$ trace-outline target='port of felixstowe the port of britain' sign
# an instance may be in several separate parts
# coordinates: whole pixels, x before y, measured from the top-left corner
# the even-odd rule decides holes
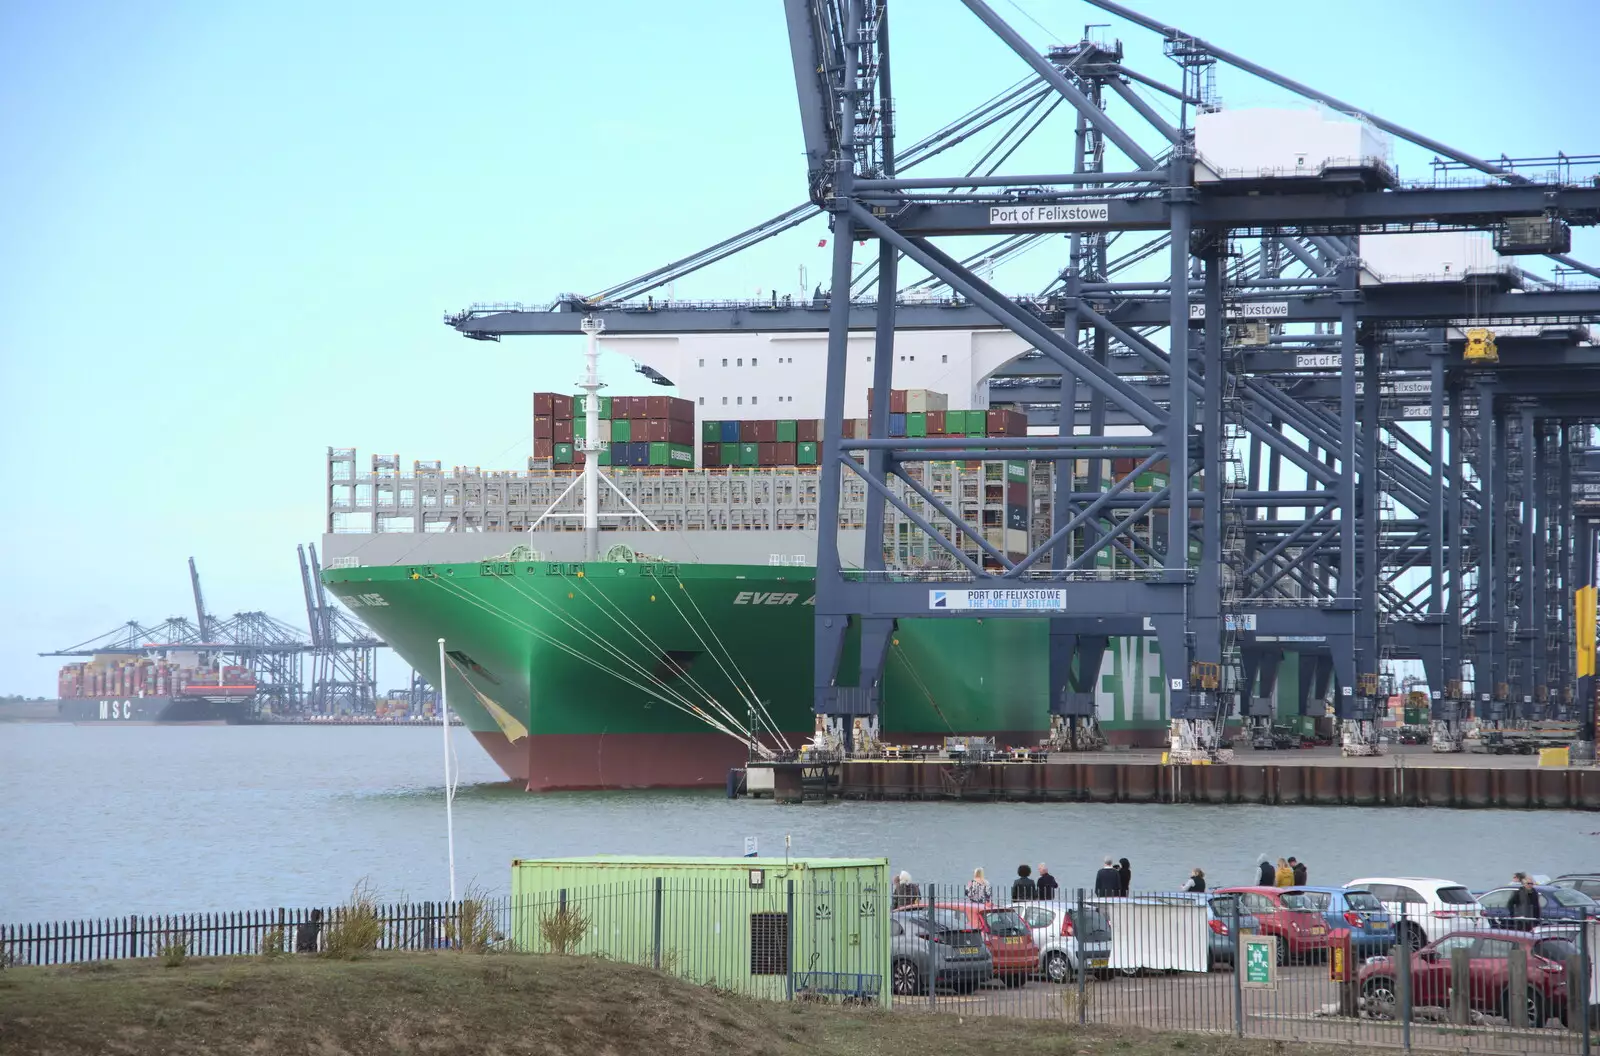
[[[930,589],[928,608],[935,611],[1066,611],[1066,590],[1035,588],[1031,589]]]

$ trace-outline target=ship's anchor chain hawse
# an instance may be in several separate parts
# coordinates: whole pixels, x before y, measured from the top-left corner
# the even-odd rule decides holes
[[[521,588],[513,576],[493,575],[515,593],[620,663],[619,669],[533,625],[498,604],[476,597],[443,577],[429,577],[425,580],[484,612],[618,680],[740,742],[762,758],[774,758],[778,752],[758,739],[756,732],[679,665],[673,664],[674,671],[694,693],[694,697],[654,673],[650,668],[601,635]],[[741,702],[771,730],[781,752],[792,750],[728,650],[705,618],[686,586],[679,580],[674,582],[706,629],[704,634],[668,590],[662,591],[741,698]],[[654,654],[667,655],[647,633],[612,601],[590,587],[580,575],[574,595],[581,594],[633,641]],[[482,691],[468,679],[468,685],[480,696]]]

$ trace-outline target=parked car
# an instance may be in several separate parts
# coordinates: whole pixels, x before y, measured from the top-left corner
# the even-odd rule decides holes
[[[1021,987],[1039,966],[1039,952],[1026,923],[1013,909],[989,904],[961,903],[935,903],[935,910],[951,911],[967,922],[964,930],[979,930],[992,959],[994,977],[999,978],[1009,987]],[[925,910],[925,904],[910,907],[910,911]]]
[[[1509,990],[1509,956],[1519,946],[1527,951],[1527,991],[1523,996],[1530,1026],[1544,1026],[1551,1016],[1565,1018],[1566,994],[1565,961],[1579,953],[1570,939],[1560,936],[1540,936],[1518,931],[1479,929],[1449,933],[1412,954],[1412,990],[1414,1006],[1447,1007],[1454,985],[1452,960],[1455,949],[1469,949],[1468,1003],[1473,1010],[1507,1017],[1513,997]],[[1398,990],[1396,963],[1389,955],[1366,960],[1357,976],[1368,1010],[1375,1018],[1395,1018]]]
[[[1330,930],[1346,929],[1351,932],[1352,951],[1357,957],[1386,951],[1397,942],[1391,917],[1380,902],[1368,891],[1360,889],[1307,886],[1288,889],[1291,893],[1302,896],[1310,907],[1319,913]]]
[[[1397,936],[1416,949],[1443,938],[1449,932],[1485,926],[1482,909],[1467,888],[1455,882],[1436,878],[1402,877],[1371,877],[1350,880],[1343,887],[1368,890],[1390,915]]]
[[[950,988],[962,993],[969,993],[994,976],[993,960],[980,929],[974,928],[966,915],[936,908],[931,915],[926,911],[898,911],[890,914],[891,952],[891,984],[894,994],[904,996],[926,993],[929,986]]]
[[[1540,922],[1546,924],[1559,922],[1577,924],[1590,920],[1600,920],[1600,903],[1577,889],[1547,885],[1535,885],[1540,898]],[[1509,886],[1478,894],[1477,898],[1491,927],[1508,927],[1511,916],[1509,903],[1517,888]]]
[[[1576,873],[1562,875],[1548,882],[1550,886],[1576,890],[1595,899],[1600,899],[1600,873]]]
[[[1105,916],[1094,906],[1079,907],[1071,903],[1035,901],[1016,903],[1011,906],[1029,927],[1032,939],[1039,952],[1038,971],[1048,980],[1059,983],[1075,978],[1082,955],[1086,970],[1104,974],[1108,971],[1112,940],[1110,925]]]
[[[1207,965],[1209,970],[1219,964],[1233,965],[1235,952],[1233,929],[1236,923],[1241,932],[1260,932],[1259,920],[1238,905],[1238,895],[1230,893],[1193,893],[1174,896],[1204,902],[1208,909],[1209,944]]]
[[[1277,959],[1279,964],[1308,959],[1329,945],[1329,928],[1322,916],[1305,897],[1286,890],[1269,887],[1220,888],[1218,894],[1237,895],[1241,909],[1257,919],[1257,933],[1278,938]]]

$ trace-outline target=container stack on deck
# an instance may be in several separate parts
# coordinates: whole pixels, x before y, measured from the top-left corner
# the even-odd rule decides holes
[[[688,400],[665,396],[599,397],[599,441],[610,446],[599,454],[600,465],[611,466],[694,468],[694,405]],[[534,450],[528,466],[535,468],[582,464],[584,455],[576,446],[586,437],[587,421],[584,397],[553,393],[534,393]]]
[[[248,668],[234,665],[197,667],[151,657],[104,654],[82,663],[67,664],[58,671],[58,697],[62,700],[205,695],[247,696],[255,692],[256,678]]]

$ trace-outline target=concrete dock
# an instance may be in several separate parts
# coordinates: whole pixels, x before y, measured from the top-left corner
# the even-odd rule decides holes
[[[1169,765],[1154,751],[1115,751],[1081,754],[1052,754],[1039,760],[969,762],[951,758],[847,760],[829,765],[824,794],[831,798],[945,800],[1380,806],[1600,810],[1600,769],[1589,767],[1541,767],[1531,757],[1434,753],[1425,746],[1392,746],[1385,757],[1344,758],[1335,747],[1275,752],[1242,750],[1226,765]],[[771,764],[773,798],[791,803],[824,792],[819,769],[800,763]]]

